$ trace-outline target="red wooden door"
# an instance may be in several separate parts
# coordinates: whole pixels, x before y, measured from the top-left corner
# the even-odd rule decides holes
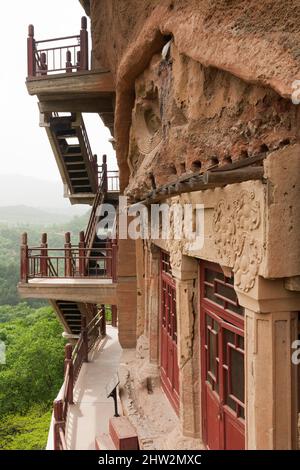
[[[175,282],[171,274],[169,259],[169,255],[162,251],[161,260],[161,339],[160,343],[161,351],[161,379],[162,387],[175,410],[178,414],[179,408],[179,374],[177,350],[177,331],[176,308],[176,291]]]
[[[203,433],[206,444],[209,449],[244,449],[245,445],[244,383],[244,343],[243,308],[239,306],[233,284],[233,278],[225,277],[222,271],[218,266],[211,263],[201,263],[200,282],[201,301],[200,306],[202,381],[203,427]]]

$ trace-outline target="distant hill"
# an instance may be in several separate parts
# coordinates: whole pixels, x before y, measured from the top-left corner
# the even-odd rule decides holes
[[[90,207],[82,205],[71,206],[69,200],[63,197],[63,186],[61,181],[54,181],[44,180],[32,177],[10,174],[6,175],[0,174],[0,206],[4,207],[13,206],[27,206],[30,208],[35,208],[54,213],[61,212],[71,216],[84,214]]]
[[[21,205],[19,206],[12,206],[0,207],[0,224],[17,225],[43,225],[64,224],[62,223],[70,222],[73,217],[73,214],[48,212],[48,211],[36,208]]]

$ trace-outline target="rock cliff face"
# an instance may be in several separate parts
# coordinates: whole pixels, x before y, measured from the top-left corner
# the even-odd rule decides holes
[[[136,197],[146,188],[166,181],[188,171],[202,171],[211,166],[273,150],[297,141],[298,108],[290,102],[293,81],[300,78],[300,1],[265,0],[261,2],[254,0],[167,0],[154,1],[126,0],[90,0],[90,11],[92,23],[94,54],[94,67],[109,67],[114,75],[116,86],[116,110],[115,135],[123,189],[129,184],[128,191]],[[170,50],[162,58],[162,48],[172,38]]]

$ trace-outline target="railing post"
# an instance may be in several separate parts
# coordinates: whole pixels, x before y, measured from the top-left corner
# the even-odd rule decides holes
[[[111,278],[112,278],[112,242],[111,238],[108,238],[106,241],[106,277]]]
[[[77,71],[80,71],[80,62],[81,52],[79,51],[77,51],[76,60],[76,67]]]
[[[72,249],[71,240],[71,236],[70,232],[66,232],[68,233],[65,233],[65,247],[64,245],[65,251],[65,277],[73,277],[72,262],[72,258],[71,247]]]
[[[59,431],[60,428],[64,428],[63,411],[63,401],[61,400],[55,400],[53,404],[54,425],[54,450],[61,450],[61,448],[60,443],[61,443]]]
[[[87,19],[86,17],[82,17],[81,21],[80,42],[80,70],[88,70],[89,64],[89,56],[88,38],[87,23]]]
[[[104,304],[102,304],[101,307],[102,313],[102,317],[100,325],[100,332],[102,337],[106,336],[106,309]]]
[[[71,51],[68,50],[66,53],[66,73],[72,73],[73,69],[72,60]]]
[[[27,48],[27,59],[28,73],[28,77],[34,77],[36,74],[36,67],[35,48],[34,29],[34,25],[29,25],[28,29]]]
[[[41,243],[41,252],[40,250],[41,255],[40,262],[40,266],[41,276],[43,277],[47,277],[48,275],[48,265],[47,261],[48,253],[47,234],[45,233],[42,234]]]
[[[46,74],[47,76],[48,69],[47,60],[47,56],[45,52],[42,52],[40,55],[40,66],[38,66],[39,75],[45,76]]]
[[[21,238],[20,267],[20,274],[21,282],[23,283],[27,283],[28,281],[29,268],[28,251],[28,238],[27,233],[23,233]]]
[[[96,154],[94,154],[94,168],[93,168],[96,180],[96,185],[98,189],[99,184],[98,171],[99,171],[98,168],[98,158]]]
[[[81,329],[83,348],[83,362],[88,362],[88,338],[87,325],[86,318],[83,314],[81,321]]]
[[[84,231],[81,231],[79,235],[79,275],[80,277],[84,277],[85,276],[86,264],[86,252],[85,247],[86,249],[85,242],[85,236]]]
[[[68,343],[65,347],[65,375],[67,370],[67,366],[69,365],[69,378],[68,383],[67,398],[68,404],[73,404],[73,396],[74,376],[74,371],[72,357],[72,345]]]
[[[112,241],[112,281],[115,282],[117,281],[117,249],[118,251],[117,241],[118,240],[114,239]]]
[[[117,307],[116,305],[112,305],[111,307],[112,317],[112,326],[115,327],[117,326]]]
[[[107,156],[105,155],[103,155],[102,160],[102,189],[104,193],[107,193],[108,188],[107,173]]]

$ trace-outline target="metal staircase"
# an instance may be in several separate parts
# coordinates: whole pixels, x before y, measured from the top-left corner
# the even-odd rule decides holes
[[[55,156],[65,189],[65,197],[69,197],[71,204],[93,204],[94,198],[98,188],[98,169],[97,158],[92,152],[83,119],[81,113],[69,113],[69,115],[60,115],[57,113],[48,113],[41,115],[41,126],[45,128],[52,148]]]
[[[81,312],[78,304],[73,302],[65,301],[55,301],[55,309],[57,312],[63,319],[70,332],[75,335],[79,335],[81,330]]]

